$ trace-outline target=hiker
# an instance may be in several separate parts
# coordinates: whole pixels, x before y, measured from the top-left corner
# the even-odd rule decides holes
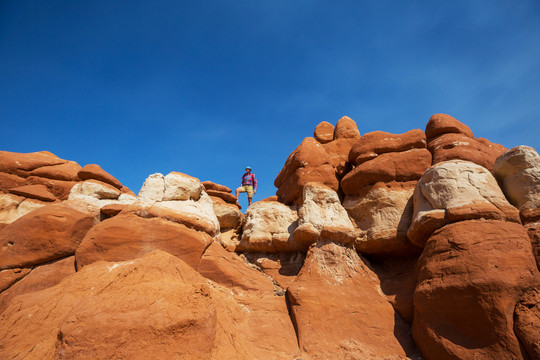
[[[246,166],[246,173],[242,175],[241,187],[236,189],[236,197],[238,198],[240,192],[247,192],[248,200],[248,206],[251,205],[252,201],[253,194],[256,194],[257,188],[257,181],[254,173],[251,172],[252,170],[250,166]]]

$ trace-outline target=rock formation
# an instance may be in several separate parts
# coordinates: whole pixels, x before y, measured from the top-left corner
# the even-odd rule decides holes
[[[176,172],[149,175],[137,196],[97,164],[82,166],[47,152],[23,154],[0,151],[0,359],[107,359],[111,358],[262,359],[540,359],[540,224],[540,157],[532,147],[520,146],[509,150],[486,139],[475,138],[470,128],[447,114],[433,114],[424,131],[416,129],[398,135],[376,130],[361,136],[355,121],[345,116],[334,125],[323,121],[290,155],[275,180],[276,195],[252,204],[243,213],[229,187]]]

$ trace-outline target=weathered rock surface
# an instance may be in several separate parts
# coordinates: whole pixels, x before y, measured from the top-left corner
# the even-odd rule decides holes
[[[416,182],[431,164],[431,154],[426,148],[425,134],[422,130],[417,129],[401,134],[393,134],[379,131],[366,134],[357,141],[349,153],[349,160],[357,166],[341,180],[341,187],[345,195],[343,205],[359,230],[355,246],[361,253],[372,255],[396,255],[400,256],[409,255],[418,251],[409,241],[406,233],[411,221],[412,213],[412,203],[411,198]]]
[[[295,240],[293,233],[298,223],[298,217],[297,208],[293,206],[288,206],[276,201],[265,201],[254,203],[246,210],[242,236],[241,240],[237,247],[237,251],[260,252],[272,253],[279,252],[290,252],[305,251],[307,247]]]
[[[119,189],[123,187],[120,181],[104,170],[97,164],[88,164],[80,169],[77,174],[79,179],[84,180],[88,180],[93,179],[101,181],[109,184]]]
[[[426,137],[424,132],[419,129],[414,129],[402,134],[394,134],[381,131],[377,131],[364,134],[360,139],[356,141],[349,153],[348,158],[349,162],[355,165],[359,165],[367,161],[375,158],[381,154],[393,152],[400,152],[415,149],[426,149]]]
[[[28,198],[34,199],[47,202],[52,202],[56,200],[56,197],[43,185],[26,185],[24,186],[16,187],[9,190],[10,193]]]
[[[515,309],[515,315],[514,330],[521,343],[525,349],[530,359],[540,359],[540,287],[536,286],[529,289],[521,296]]]
[[[150,218],[145,218],[130,214],[121,214],[106,220],[95,226],[87,233],[76,252],[76,261],[79,268],[100,260],[109,261],[123,261],[140,257],[154,250],[163,250],[180,258],[192,267],[196,267],[205,249],[213,240],[207,233],[188,228],[187,226],[158,217]]]
[[[356,249],[364,254],[377,255],[406,255],[419,251],[410,242],[407,237],[407,231],[411,222],[413,208],[411,199],[415,188],[416,181],[396,182],[385,183],[381,182],[363,188],[361,193],[357,195],[347,195],[343,203],[344,207],[358,228],[358,234],[354,244]]]
[[[494,144],[484,139],[476,140],[470,128],[456,119],[446,114],[435,114],[430,119],[426,127],[426,134],[428,142],[428,149],[433,153],[433,164],[456,159],[470,161],[482,166],[491,171],[494,163],[498,156],[507,149],[498,144]]]
[[[352,138],[356,139],[360,138],[360,133],[357,126],[356,122],[348,116],[343,116],[337,123],[335,127],[334,134],[334,139],[347,138]]]
[[[247,260],[255,265],[266,274],[272,278],[281,288],[286,289],[296,278],[303,265],[305,257],[305,254],[300,252],[263,253],[254,253],[248,252],[243,255]]]
[[[55,199],[66,200],[71,189],[79,180],[77,176],[77,172],[80,167],[77,163],[59,158],[55,155],[49,152],[21,153],[17,153],[5,151],[0,151],[0,192],[6,193],[15,188],[30,185],[39,185],[47,187],[47,192],[52,194]],[[43,195],[43,190],[39,190],[39,195]],[[36,195],[34,190],[30,194]],[[46,198],[51,198],[48,193]]]
[[[383,358],[404,359],[415,351],[407,324],[398,315],[380,292],[377,278],[354,250],[331,242],[319,242],[310,248],[303,267],[295,281],[289,286],[287,295],[291,305],[292,317],[297,330],[300,349],[311,359],[379,359]]]
[[[180,173],[172,173],[166,176],[155,174],[149,176],[141,189],[138,199],[113,218],[107,219],[92,228],[84,238],[76,253],[77,267],[81,267],[100,260],[111,261],[123,261],[139,257],[157,249],[166,251],[180,258],[192,267],[196,267],[203,253],[219,232],[219,223],[213,209],[213,204],[203,187],[197,179]]]
[[[334,129],[335,129],[334,125],[330,124],[329,122],[323,121],[316,126],[313,137],[319,142],[323,144],[330,142],[335,139],[334,138]]]
[[[509,150],[500,156],[496,161],[494,167],[494,174],[499,181],[505,194],[511,203],[519,209],[522,214],[525,213],[525,220],[533,220],[528,218],[527,214],[533,212],[540,207],[540,156],[533,148],[526,146],[519,146]]]
[[[58,260],[54,262],[38,266],[32,269],[26,269],[27,273],[5,291],[0,291],[0,314],[4,311],[15,296],[37,291],[51,287],[57,284],[67,276],[75,273],[75,268],[74,257],[71,256],[66,258]]]
[[[486,168],[468,161],[453,160],[437,164],[428,169],[416,186],[414,193],[414,210],[412,222],[408,232],[409,239],[418,246],[422,247],[433,231],[447,224],[459,221],[475,219],[489,219],[510,221],[520,223],[519,214],[516,208],[509,204],[493,176]]]
[[[325,150],[323,146],[313,138],[308,138],[304,139],[300,145],[290,154],[282,169],[274,181],[274,185],[278,188],[277,192],[278,200],[285,204],[290,205],[300,202],[303,186],[309,182],[317,182],[325,185],[334,190],[338,189],[338,184],[331,158]]]
[[[76,210],[67,204],[61,203],[39,208],[23,216],[0,230],[0,269],[18,268],[31,266],[73,255],[86,233],[94,225],[95,220],[91,214]]]
[[[341,183],[341,187],[346,195],[356,195],[360,194],[364,186],[371,185],[380,182],[390,182],[394,181],[403,182],[419,179],[431,164],[431,155],[429,151],[425,149],[413,149],[401,152],[384,153],[369,161],[364,162],[357,166],[342,179]]]
[[[44,202],[37,200],[33,199],[29,199],[24,197],[12,194],[6,194],[0,193],[0,224],[7,224],[11,223],[19,218],[24,215],[36,209],[46,205],[50,205],[50,202]]]
[[[537,284],[540,277],[535,265],[528,236],[520,224],[493,220],[468,220],[447,225],[433,233],[427,242],[420,259],[418,281],[415,291],[414,302],[413,336],[417,345],[427,359],[527,359],[513,330],[514,318],[514,308],[520,295],[532,284]]]
[[[268,358],[295,358],[298,354],[293,327],[287,323],[287,311],[283,301],[279,308],[273,300],[280,297],[259,297],[236,294],[230,290],[206,279],[176,257],[163,252],[154,252],[142,258],[120,263],[99,262],[88,266],[51,288],[16,297],[1,316],[0,341],[0,358],[71,358],[86,359],[125,358],[136,359],[140,358],[239,359]],[[259,346],[256,339],[265,339],[265,346]]]
[[[294,231],[294,237],[296,241],[308,247],[322,237],[326,240],[330,240],[341,243],[348,244],[352,243],[356,237],[356,233],[352,223],[346,211],[341,204],[337,194],[335,191],[323,185],[316,183],[309,183],[304,186],[303,190],[302,203],[298,211],[299,217],[298,222],[298,226]]]

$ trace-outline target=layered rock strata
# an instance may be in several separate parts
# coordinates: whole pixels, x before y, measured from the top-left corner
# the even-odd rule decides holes
[[[365,134],[355,143],[349,154],[349,161],[355,165],[354,169],[341,180],[341,187],[345,195],[343,205],[359,230],[359,234],[355,242],[355,246],[361,253],[373,255],[396,254],[402,255],[414,253],[419,251],[412,246],[407,237],[407,230],[411,221],[412,211],[412,203],[411,198],[417,181],[431,164],[431,154],[426,148],[426,139],[423,131],[417,129],[401,134],[392,134],[379,131]]]

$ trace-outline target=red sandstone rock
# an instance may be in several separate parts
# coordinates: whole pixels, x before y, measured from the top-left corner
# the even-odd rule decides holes
[[[499,157],[501,155],[507,151],[508,151],[508,148],[500,144],[491,142],[487,139],[483,138],[475,138],[476,141],[484,145],[488,148],[488,152],[491,154],[494,154],[495,158]]]
[[[112,358],[135,359],[170,359],[175,358],[198,359],[295,359],[300,355],[295,341],[294,330],[288,319],[287,310],[283,298],[260,292],[237,293],[204,278],[179,259],[164,252],[154,252],[142,258],[120,263],[95,263],[70,276],[56,286],[37,292],[16,297],[2,315],[3,325],[0,329],[0,358],[21,358],[29,354],[40,359],[107,359]],[[264,346],[259,345],[264,338]]]
[[[26,185],[26,179],[22,177],[20,177],[16,175],[0,172],[0,192],[8,193],[9,189]]]
[[[269,293],[273,293],[273,285],[269,278],[244,263],[239,256],[225,250],[220,244],[213,242],[205,251],[197,267],[197,271],[205,277],[213,281],[228,287],[240,288],[244,290],[258,290],[265,291]]]
[[[535,257],[536,263],[539,270],[540,268],[540,222],[536,222],[536,223],[527,224],[525,227],[528,233],[531,243],[533,254]]]
[[[390,258],[375,262],[371,262],[372,268],[379,278],[381,289],[388,300],[405,321],[412,324],[414,312],[413,299],[415,289],[418,275],[418,257],[403,257],[401,258]]]
[[[290,154],[282,169],[276,178],[274,184],[278,189],[277,194],[279,201],[289,205],[299,201],[303,186],[309,182],[317,182],[326,185],[334,190],[338,190],[338,181],[336,177],[331,158],[327,153],[322,145],[313,138],[305,138],[301,144]]]
[[[205,181],[201,183],[205,188],[205,190],[212,190],[224,192],[228,193],[232,193],[232,190],[226,186],[222,185],[209,181]]]
[[[326,144],[322,145],[330,157],[330,161],[331,165],[335,168],[335,172],[340,179],[347,173],[352,170],[352,166],[348,161],[348,155],[351,148],[357,140],[357,138],[340,138]]]
[[[65,204],[54,204],[39,208],[9,224],[0,231],[0,269],[5,269],[30,266],[72,255],[86,233],[94,224],[94,217],[90,214],[81,212]]]
[[[48,202],[51,202],[56,200],[55,196],[43,185],[26,185],[10,189],[9,191],[14,194],[28,198],[30,198]]]
[[[108,217],[112,217],[117,215],[129,205],[119,204],[110,204],[104,206],[100,208],[100,212],[103,214]]]
[[[61,159],[50,153],[39,152],[31,153],[19,153],[4,151],[0,151],[0,172],[17,175],[23,177],[28,176],[30,172],[40,167],[57,165],[67,163],[67,160]]]
[[[191,229],[182,224],[177,223],[160,218],[144,218],[130,214],[121,214],[105,220],[91,229],[86,235],[75,253],[78,268],[100,260],[109,261],[121,261],[130,260],[144,255],[154,250],[161,250],[166,251],[178,257],[195,269],[206,247],[211,243],[212,239],[207,233]]]
[[[515,310],[515,318],[514,329],[517,336],[520,340],[527,352],[530,359],[540,359],[540,287],[536,286],[529,289],[521,296]]]
[[[230,193],[221,191],[211,190],[206,190],[207,194],[211,196],[218,197],[222,199],[226,202],[230,204],[236,204],[238,200],[238,198],[234,195]]]
[[[431,165],[431,155],[427,149],[413,149],[407,151],[382,154],[371,160],[363,163],[356,167],[343,178],[341,182],[342,191],[347,195],[356,195],[360,193],[362,187],[373,184],[377,182],[386,182],[397,181],[402,182],[419,179]]]
[[[317,125],[314,131],[314,135],[313,136],[316,140],[322,144],[324,144],[330,142],[335,139],[334,138],[334,131],[335,129],[333,125],[325,121],[323,121]]]
[[[347,116],[343,116],[337,123],[335,127],[334,134],[334,139],[347,138],[359,138],[360,136],[356,122]]]
[[[94,179],[99,180],[114,186],[119,189],[123,187],[121,183],[115,178],[111,175],[102,169],[99,165],[95,164],[89,164],[80,169],[77,176],[82,180]]]
[[[430,237],[422,254],[419,265],[419,275],[414,297],[414,305],[413,336],[424,357],[430,359],[525,359],[513,329],[514,307],[524,289],[538,282],[540,276],[534,262],[528,237],[522,226],[518,224],[499,221],[470,220],[448,225],[437,231]]]
[[[298,334],[300,348],[310,359],[350,359],[403,358],[412,353],[414,349],[408,326],[395,312],[393,308],[379,292],[377,278],[353,249],[348,249],[331,242],[320,242],[310,248],[303,266],[297,278],[288,288],[288,296],[291,306],[292,317]]]
[[[452,133],[446,133],[448,134],[443,134],[428,142],[428,149],[433,153],[433,164],[435,164],[450,160],[464,160],[473,162],[486,168],[491,171],[495,161],[500,154],[498,150],[493,150],[484,144],[462,134]]]
[[[81,166],[75,162],[70,161],[65,163],[56,165],[44,166],[31,171],[29,175],[58,180],[75,181],[79,181],[78,175],[77,175],[81,168]]]
[[[427,123],[425,132],[428,142],[437,137],[443,134],[450,133],[456,133],[465,135],[466,137],[474,139],[473,133],[469,127],[451,116],[446,114],[434,114]]]
[[[50,192],[53,193],[56,198],[60,200],[67,200],[72,187],[78,183],[74,181],[68,181],[51,179],[34,176],[30,176],[26,179],[26,183],[30,185],[37,184],[45,185]]]
[[[75,273],[75,268],[74,257],[70,255],[70,257],[47,264],[39,266],[33,269],[23,278],[8,289],[0,293],[0,314],[4,311],[15,296],[37,291],[51,287],[57,284],[67,276]]]
[[[360,139],[355,142],[348,155],[348,161],[356,165],[359,165],[364,162],[372,159],[383,153],[396,152],[400,152],[418,148],[426,148],[426,140],[425,133],[419,129],[414,129],[402,134],[395,134],[379,131],[372,132],[364,134]]]
[[[10,287],[18,281],[26,276],[32,270],[28,268],[13,268],[15,269],[0,270],[0,293],[1,293]]]
[[[247,260],[260,268],[263,272],[269,276],[280,286],[284,289],[287,289],[290,284],[295,280],[304,262],[305,256],[303,253],[298,252],[296,253],[279,253],[275,254],[261,253],[247,253],[243,254]]]

